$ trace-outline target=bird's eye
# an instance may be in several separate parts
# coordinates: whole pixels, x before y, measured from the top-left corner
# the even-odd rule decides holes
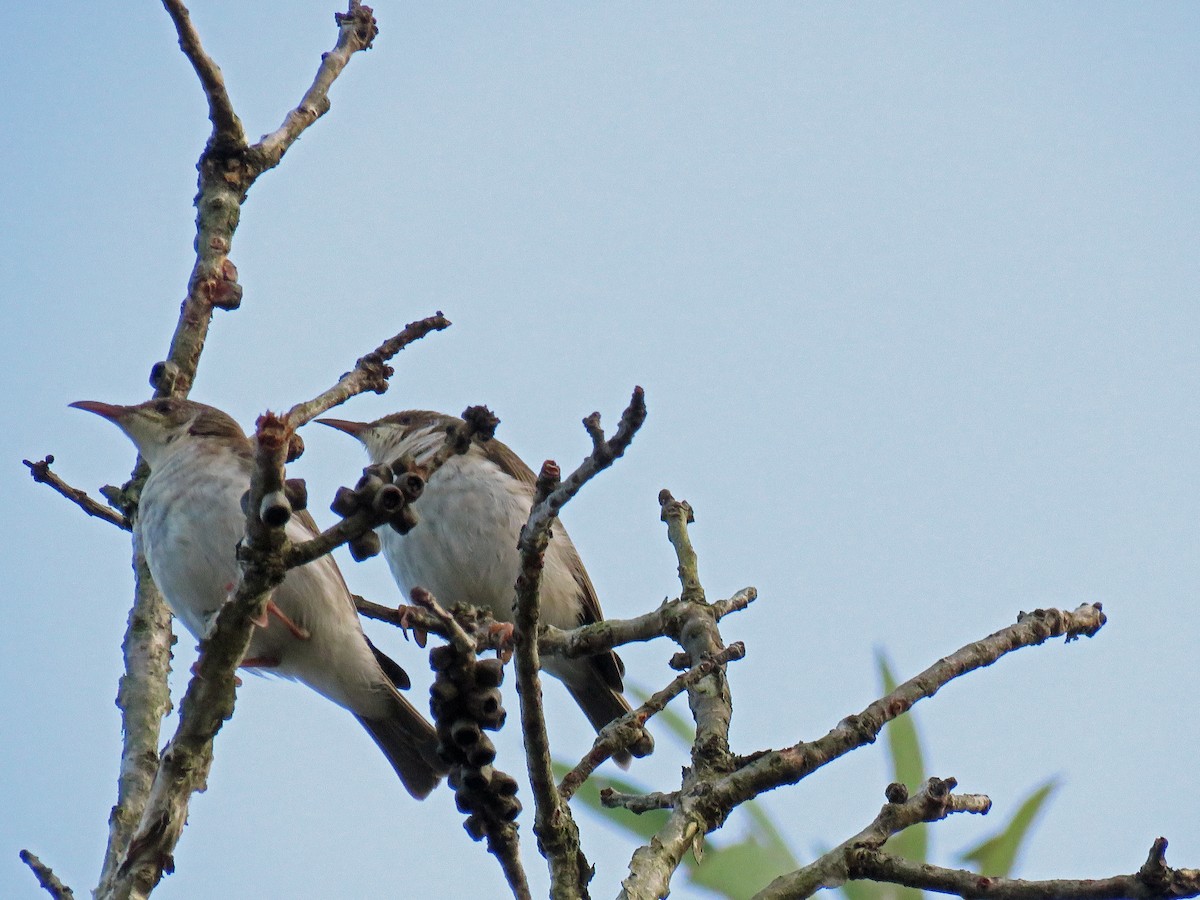
[[[153,407],[156,412],[165,415],[171,411],[171,402],[167,399],[160,399],[155,402]]]
[[[412,422],[412,417],[408,415],[403,415],[398,418],[398,423],[402,426],[409,426]]]

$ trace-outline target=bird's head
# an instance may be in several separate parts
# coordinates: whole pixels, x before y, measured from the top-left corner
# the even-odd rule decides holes
[[[419,463],[425,455],[436,450],[443,442],[447,426],[462,421],[446,414],[423,410],[410,410],[389,415],[371,422],[358,422],[338,419],[324,418],[317,421],[351,435],[364,444],[372,463],[389,462],[400,456],[408,456]]]
[[[212,407],[182,398],[159,398],[139,404],[126,406],[95,401],[76,401],[69,406],[97,414],[117,425],[133,442],[142,456],[153,469],[157,463],[188,439],[203,439],[222,440],[236,447],[247,447],[248,442],[242,429],[230,416]]]

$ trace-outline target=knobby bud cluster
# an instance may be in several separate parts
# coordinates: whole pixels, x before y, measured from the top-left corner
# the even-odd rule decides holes
[[[484,731],[497,731],[503,726],[506,716],[499,688],[503,680],[503,662],[498,659],[477,660],[475,654],[453,644],[433,648],[430,654],[430,664],[436,675],[431,691],[431,710],[436,724],[440,755],[451,767],[449,779],[458,809],[468,816],[463,826],[476,842],[510,828],[521,810],[521,804],[516,797],[517,783],[513,777],[493,767],[497,749]]]
[[[417,524],[418,518],[413,504],[423,492],[425,481],[423,477],[410,469],[410,463],[402,458],[390,463],[380,463],[367,466],[354,488],[340,487],[337,491],[330,509],[343,519],[365,511],[375,519],[388,524],[400,534],[406,534]],[[348,546],[353,558],[360,562],[381,552],[381,543],[376,531],[368,530],[350,540]]]

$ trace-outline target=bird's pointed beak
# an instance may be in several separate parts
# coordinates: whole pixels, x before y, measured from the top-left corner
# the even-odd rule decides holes
[[[343,432],[355,437],[361,437],[362,433],[368,428],[368,423],[359,422],[330,418],[322,418],[315,421]]]
[[[128,409],[129,407],[97,401],[77,401],[69,404],[70,407],[80,409],[94,413],[104,418],[114,422],[118,421]]]

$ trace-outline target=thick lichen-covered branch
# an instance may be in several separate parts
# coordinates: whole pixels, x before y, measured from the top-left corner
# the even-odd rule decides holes
[[[108,841],[96,896],[106,896],[111,889],[124,856],[142,816],[158,770],[161,723],[171,706],[168,682],[174,639],[169,609],[152,579],[144,557],[135,551],[133,559],[135,594],[123,643],[124,670],[118,686],[117,705],[121,711],[123,740],[117,802],[110,813]]]
[[[605,439],[597,412],[583,420],[593,443],[592,453],[563,481],[556,463],[547,460],[538,476],[534,502],[518,543],[522,566],[516,583],[515,628],[517,643],[515,664],[528,769],[535,806],[534,830],[551,872],[551,896],[557,900],[586,897],[591,870],[581,850],[578,829],[567,804],[557,789],[552,769],[549,743],[546,731],[540,679],[540,656],[537,639],[540,617],[540,585],[551,528],[563,505],[587,482],[625,452],[647,415],[642,388],[636,388],[612,439]]]
[[[663,897],[669,893],[671,879],[689,848],[699,853],[704,836],[722,823],[731,809],[719,810],[708,802],[707,795],[713,782],[731,771],[736,763],[728,745],[728,731],[732,716],[732,701],[723,666],[716,666],[687,687],[690,709],[697,727],[691,750],[691,765],[684,769],[682,782],[666,821],[649,842],[636,850],[629,864],[629,873],[622,883],[621,898],[644,900]],[[705,659],[719,659],[726,650],[719,631],[717,611],[706,602],[698,573],[698,561],[686,527],[694,518],[690,505],[664,490],[659,495],[662,521],[667,525],[668,538],[675,550],[681,587],[680,601],[667,620],[667,632],[683,648],[679,664],[694,665]]]
[[[271,525],[258,515],[264,496],[281,491],[289,434],[286,425],[270,412],[259,418],[255,436],[257,448],[248,509],[246,534],[237,552],[242,575],[231,602],[223,604],[211,629],[201,641],[199,657],[181,705],[177,729],[163,753],[140,822],[107,893],[97,898],[142,898],[148,896],[164,875],[173,870],[173,850],[182,834],[192,793],[204,789],[212,760],[213,738],[233,712],[237,679],[234,673],[249,645],[256,622],[262,621],[270,591],[282,581],[287,570],[283,563],[286,519]]]

